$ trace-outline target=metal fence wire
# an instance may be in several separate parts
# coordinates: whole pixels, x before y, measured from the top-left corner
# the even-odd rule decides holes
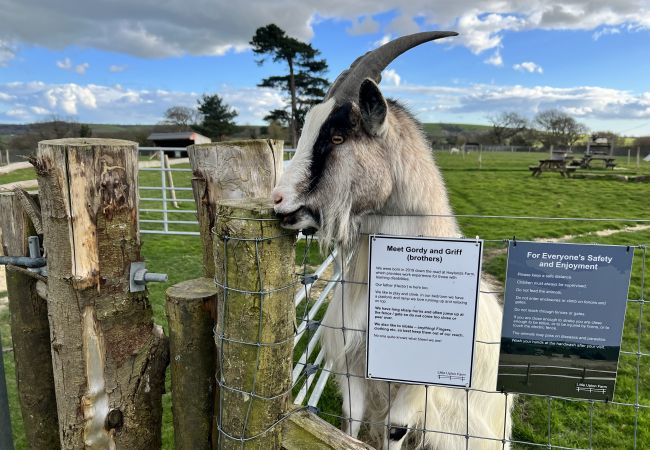
[[[355,333],[362,333],[365,340],[366,330],[346,324],[346,313],[341,311],[343,322],[336,328],[321,321],[335,288],[342,296],[341,309],[347,307],[349,287],[355,285],[367,285],[367,279],[355,279],[350,276],[350,257],[335,250],[319,265],[310,264],[310,255],[318,246],[316,239],[308,234],[305,240],[297,272],[298,280],[280,288],[297,287],[294,302],[297,319],[295,334],[290,337],[295,345],[291,388],[270,396],[261,396],[254,390],[240,393],[266,401],[292,393],[294,404],[301,406],[289,414],[306,408],[333,424],[349,430],[352,422],[361,423],[361,438],[381,448],[384,442],[376,436],[409,433],[410,439],[402,448],[426,449],[425,439],[428,434],[448,437],[450,442],[457,441],[453,448],[536,448],[577,449],[612,448],[650,448],[650,392],[643,381],[650,373],[650,339],[644,331],[650,325],[644,311],[648,293],[645,273],[648,259],[647,245],[640,243],[626,243],[634,251],[633,270],[628,297],[624,331],[619,359],[617,383],[613,401],[607,402],[550,395],[518,394],[465,387],[422,386],[423,397],[432,396],[432,390],[457,389],[462,393],[463,403],[457,405],[465,419],[462,429],[428,429],[426,417],[441,412],[428,410],[435,407],[436,401],[424,401],[423,419],[414,427],[405,427],[403,423],[391,423],[391,419],[378,421],[365,416],[346,417],[340,412],[341,401],[328,382],[333,374],[341,387],[349,392],[356,378],[371,383],[380,383],[385,391],[389,412],[398,384],[391,382],[365,380],[365,374],[353,372],[346,355],[345,371],[334,371],[332,360],[328,360],[319,342],[325,328],[340,331],[344,343]],[[472,411],[471,397],[477,394],[502,397],[505,401],[503,415],[504,428],[498,436],[479,435],[471,432],[471,420],[481,411]],[[505,268],[507,247],[511,238],[485,239],[486,251],[491,253],[490,269]],[[602,219],[543,217],[538,218],[499,216],[488,219],[574,221],[607,221],[623,223],[650,224],[650,219]],[[268,429],[253,435],[245,433],[247,425],[244,420],[241,436],[227,434],[226,438],[244,443],[270,431],[288,416],[282,416]],[[508,419],[508,408],[514,404],[513,416],[516,426],[512,437],[507,437],[505,424]],[[260,302],[270,293],[260,277],[260,290],[248,293],[260,296]],[[287,341],[265,342],[259,339],[246,344],[258,347],[283,344]],[[480,346],[500,346],[500,341],[476,341],[478,353]],[[218,287],[224,290],[224,295],[236,288],[217,281]],[[347,395],[347,411],[354,411],[352,395]],[[234,389],[218,377],[220,388],[228,390]],[[503,296],[503,287],[495,291],[479,291]],[[222,334],[215,339],[228,339]],[[428,355],[413,355],[424,359]],[[517,236],[517,240],[524,240],[524,236]]]

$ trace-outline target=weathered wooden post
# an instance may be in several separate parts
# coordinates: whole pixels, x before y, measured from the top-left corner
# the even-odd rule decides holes
[[[296,285],[294,273],[295,235],[281,228],[274,216],[271,202],[267,199],[222,200],[218,203],[215,230],[215,259],[218,306],[218,316],[215,331],[219,364],[217,376],[219,387],[219,449],[257,449],[272,450],[281,448],[281,421],[287,412],[292,380],[291,376],[295,312],[293,301]]]
[[[4,354],[1,340],[2,338],[0,335],[0,448],[8,450],[12,450],[14,449],[9,405],[4,366]]]
[[[187,147],[194,175],[192,183],[198,213],[203,251],[204,278],[186,281],[167,289],[167,314],[170,330],[172,393],[176,449],[209,449],[211,440],[216,444],[216,432],[214,419],[216,356],[213,340],[213,332],[217,290],[214,284],[213,230],[217,201],[223,198],[260,197],[269,197],[272,189],[282,172],[282,141],[262,140],[211,143]]]
[[[211,449],[214,407],[215,381],[215,352],[213,336],[214,323],[213,318],[216,305],[216,288],[212,279],[200,278],[179,283],[166,290],[166,310],[168,319],[170,344],[174,433],[175,450],[207,450]]]
[[[11,319],[11,329],[18,391],[27,444],[32,449],[59,449],[59,433],[50,344],[50,334],[46,301],[38,295],[36,286],[37,282],[46,280],[43,276],[19,267],[8,265],[6,269],[7,289]],[[5,256],[29,256],[28,237],[37,234],[34,224],[26,212],[21,197],[37,206],[33,199],[23,192],[0,193],[0,226],[2,230],[2,247]],[[36,211],[31,211],[35,218],[36,228],[41,228]]]
[[[210,278],[214,277],[214,266],[213,247],[211,231],[214,226],[214,221],[217,201],[224,199],[267,197],[282,174],[283,164],[283,141],[259,139],[258,140],[230,141],[189,146],[188,153],[193,172],[192,185],[197,208],[203,246],[205,276]]]
[[[53,367],[58,410],[60,441],[63,449],[156,449],[161,447],[162,394],[168,355],[167,341],[159,326],[154,325],[146,291],[130,292],[130,265],[141,260],[138,227],[138,152],[136,143],[122,140],[80,138],[40,141],[34,163],[38,176],[43,224],[48,262],[48,311],[50,322]]]

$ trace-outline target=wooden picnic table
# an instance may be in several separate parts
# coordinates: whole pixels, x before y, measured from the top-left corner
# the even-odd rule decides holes
[[[569,177],[577,168],[577,166],[566,165],[571,160],[566,158],[552,158],[550,159],[543,159],[539,160],[539,164],[536,166],[530,165],[528,169],[532,171],[532,176],[538,177],[543,172],[551,171],[554,172],[558,172],[564,177]]]
[[[591,168],[591,163],[594,161],[603,161],[605,168],[610,168],[613,170],[616,165],[614,157],[609,155],[589,155],[585,154],[580,161],[580,166],[583,168]]]

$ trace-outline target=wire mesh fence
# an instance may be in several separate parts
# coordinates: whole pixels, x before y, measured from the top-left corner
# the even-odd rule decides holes
[[[339,308],[344,309],[354,299],[346,298],[346,289],[354,285],[367,286],[367,279],[350,278],[350,260],[345,255],[332,254],[325,262],[330,268],[319,266],[315,272],[303,265],[301,275],[303,286],[296,297],[297,314],[300,320],[296,337],[295,367],[293,372],[294,402],[306,406],[327,420],[348,430],[361,428],[361,436],[371,439],[373,444],[380,447],[386,443],[376,435],[399,437],[407,435],[407,443],[401,448],[427,448],[428,435],[445,436],[450,448],[551,448],[574,449],[609,448],[647,448],[650,444],[650,392],[643,381],[650,375],[650,340],[644,331],[650,324],[643,310],[650,290],[645,275],[648,261],[647,242],[628,242],[624,240],[616,243],[627,245],[634,251],[633,272],[627,301],[628,305],[618,367],[618,374],[614,401],[605,402],[551,395],[517,394],[482,389],[424,386],[420,391],[423,398],[417,401],[422,414],[416,426],[405,426],[404,422],[391,421],[390,414],[396,393],[401,387],[397,383],[383,382],[386,402],[384,420],[372,421],[367,413],[355,416],[354,395],[344,394],[355,389],[355,380],[365,383],[382,383],[365,380],[365,373],[350,370],[351,361],[339,364],[344,370],[333,369],[332,356],[346,358],[343,348],[340,355],[326,355],[318,342],[325,330],[333,326],[321,320],[329,302],[324,299],[337,289],[343,298]],[[473,434],[474,422],[485,419],[473,400],[478,395],[488,398],[496,395],[503,398],[503,427],[501,435]],[[458,391],[454,396],[465,400],[455,405],[466,418],[463,424],[434,428],[426,425],[437,422],[426,418],[442,414],[436,408],[435,397],[450,389]],[[507,246],[510,238],[499,239],[486,239],[486,252],[490,254],[487,263],[488,271],[498,278],[504,278]],[[650,221],[642,219],[587,218],[488,216],[472,215],[476,219],[523,221],[595,221],[646,224]],[[366,330],[345,323],[346,311],[340,311],[344,322],[335,330],[341,334],[344,344],[355,332],[365,337]],[[331,377],[336,378],[344,395],[342,399],[326,388]],[[508,436],[505,426],[514,403],[514,435]],[[608,241],[591,235],[574,237],[574,242]],[[500,347],[500,341],[477,341],[477,351],[481,351],[480,346]],[[503,288],[492,290],[481,289],[481,293],[503,296]],[[352,411],[352,417],[342,414],[341,410]],[[313,240],[307,239],[306,246],[314,245]],[[428,355],[414,355],[415,358],[424,358]]]

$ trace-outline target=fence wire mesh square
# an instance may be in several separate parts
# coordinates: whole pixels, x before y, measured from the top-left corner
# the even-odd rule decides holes
[[[424,438],[427,433],[459,437],[464,444],[454,444],[455,448],[548,448],[571,449],[614,448],[650,448],[650,392],[643,381],[650,375],[650,338],[645,330],[648,326],[648,313],[643,314],[649,291],[645,273],[648,262],[647,246],[640,243],[628,242],[634,254],[633,264],[614,400],[609,402],[532,394],[520,394],[464,388],[445,388],[430,386],[424,388],[425,396],[433,389],[461,389],[464,393],[465,403],[457,406],[465,410],[466,421],[464,430],[429,429],[424,426],[405,428],[411,434],[410,445],[401,448],[426,448]],[[348,417],[340,412],[342,407],[354,412],[354,404],[342,405],[333,381],[336,377],[340,389],[349,390],[355,379],[364,379],[364,374],[350,372],[348,360],[342,373],[334,370],[319,344],[324,329],[329,326],[320,321],[333,291],[338,288],[343,298],[341,309],[346,306],[346,286],[368,282],[348,278],[345,256],[334,251],[318,268],[308,265],[308,254],[318,244],[309,236],[305,243],[300,273],[303,283],[296,296],[298,324],[295,342],[293,381],[294,403],[306,407],[331,423],[350,431],[353,421],[361,424],[361,438],[367,438],[379,429],[388,434],[399,432],[403,425],[388,421],[372,422],[365,416]],[[480,414],[470,409],[470,398],[477,393],[504,397],[504,405],[513,405],[514,433],[508,438],[505,428],[500,436],[475,435],[470,431],[471,415]],[[505,267],[508,238],[486,240],[486,251],[492,254],[490,270],[494,271],[497,266]],[[343,323],[339,329],[344,341],[353,333],[366,333],[365,329],[356,329]],[[386,382],[388,409],[391,409],[391,390],[398,388],[394,383]],[[424,405],[424,416],[438,412],[426,410],[436,403],[421,401]],[[500,342],[477,341],[477,346],[500,346]],[[482,290],[481,293],[494,293],[503,299],[503,287],[495,292]],[[507,406],[503,410],[504,424],[508,416]],[[375,440],[371,442],[380,448],[383,442]],[[347,401],[352,402],[352,395],[347,395]],[[551,221],[564,218],[546,218]],[[503,286],[503,279],[496,285]]]

